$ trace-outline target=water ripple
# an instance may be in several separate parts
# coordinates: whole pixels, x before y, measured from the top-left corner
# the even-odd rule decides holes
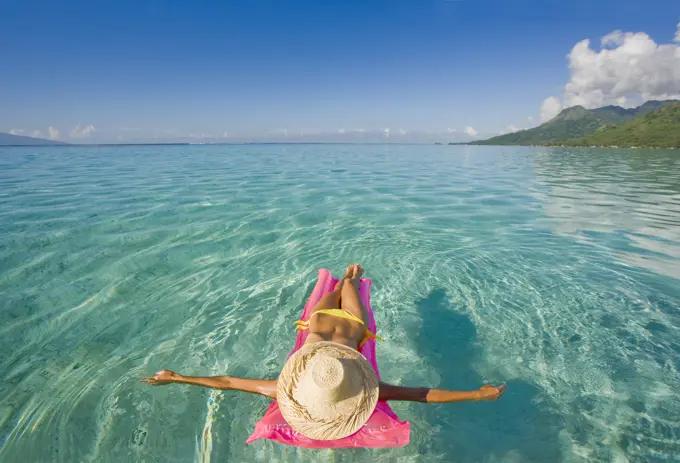
[[[268,146],[11,148],[0,150],[0,368],[0,461],[316,461],[320,458],[341,461],[644,461],[668,459],[680,454],[680,405],[680,332],[680,159],[672,151],[591,150],[426,146],[272,145]],[[477,387],[484,381],[509,382],[508,394],[498,403],[433,406],[396,403],[394,409],[413,426],[412,443],[404,449],[315,451],[276,446],[268,442],[245,446],[243,442],[268,404],[264,398],[181,387],[149,388],[136,380],[163,367],[194,375],[225,374],[275,378],[294,340],[291,325],[311,291],[319,266],[338,272],[353,261],[361,261],[374,281],[373,305],[384,342],[378,346],[383,378],[403,384],[460,388]]]

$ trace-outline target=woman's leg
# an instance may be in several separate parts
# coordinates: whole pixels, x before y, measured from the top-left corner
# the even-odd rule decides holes
[[[338,281],[333,291],[326,293],[312,309],[309,316],[317,310],[322,309],[339,309],[341,304],[341,298],[342,290],[346,278],[351,278],[353,271],[353,265],[350,265],[347,270],[344,277]]]
[[[341,289],[341,293],[340,308],[354,315],[363,320],[366,326],[368,322],[368,317],[364,306],[361,300],[359,289],[360,287],[360,279],[364,272],[362,267],[358,264],[354,264],[352,274],[350,278],[345,278],[345,282]]]

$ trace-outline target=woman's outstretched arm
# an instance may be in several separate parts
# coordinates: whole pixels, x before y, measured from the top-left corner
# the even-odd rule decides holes
[[[241,378],[228,376],[198,377],[186,376],[167,370],[160,370],[153,376],[141,379],[140,381],[152,385],[181,384],[185,384],[199,386],[216,389],[231,390],[236,390],[263,395],[272,398],[276,398],[276,388],[277,380],[261,380]]]
[[[444,390],[422,387],[407,387],[390,385],[385,383],[380,383],[379,392],[379,400],[392,400],[411,401],[429,403],[446,403],[466,401],[495,401],[505,392],[506,386],[504,385],[498,386],[486,385],[477,390],[469,391],[462,391]]]

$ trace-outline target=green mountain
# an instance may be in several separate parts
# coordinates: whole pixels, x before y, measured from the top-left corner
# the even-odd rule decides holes
[[[606,125],[607,121],[581,106],[574,106],[564,110],[553,119],[537,127],[470,143],[476,145],[537,145],[549,142],[560,141],[581,137],[592,133]]]
[[[609,124],[616,125],[623,123],[661,108],[674,102],[674,100],[669,100],[661,101],[651,100],[636,108],[624,108],[617,106],[607,106],[590,110],[591,112],[605,121]]]
[[[576,106],[565,109],[554,118],[538,127],[469,143],[475,145],[537,145],[550,144],[589,136],[609,126],[621,124],[631,120],[672,103],[674,101],[649,101],[639,107],[627,109],[617,106],[610,106],[589,110],[581,106]]]
[[[0,132],[0,146],[26,146],[49,145],[66,145],[66,143],[52,140],[49,140],[24,136],[14,135]]]
[[[602,146],[635,147],[676,148],[680,148],[680,102],[674,102],[629,121],[619,125],[606,127],[589,136],[563,142],[550,143],[568,146]]]

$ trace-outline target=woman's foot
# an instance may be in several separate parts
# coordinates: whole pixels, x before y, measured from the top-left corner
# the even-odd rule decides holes
[[[344,273],[343,279],[352,279],[355,272],[355,267],[359,264],[350,264],[346,270],[345,275]]]
[[[360,284],[360,280],[364,273],[364,269],[362,268],[360,264],[355,264],[351,267],[353,267],[352,275],[350,279],[354,285],[358,288]]]
[[[350,264],[347,268],[345,273],[342,278],[339,279],[334,288],[335,292],[341,290],[343,284],[346,279],[350,279],[351,280],[354,274],[355,269],[354,269],[356,264]]]

